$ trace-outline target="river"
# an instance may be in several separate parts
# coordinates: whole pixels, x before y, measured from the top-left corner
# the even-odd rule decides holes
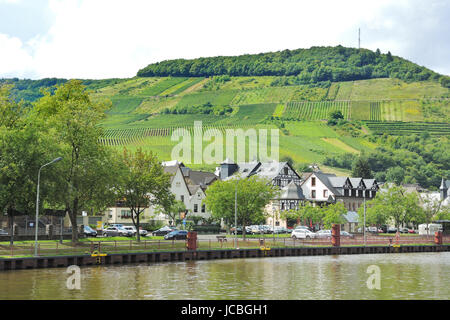
[[[81,267],[80,290],[68,290],[66,283],[69,275],[65,268],[20,270],[0,272],[0,300],[13,299],[48,299],[52,300],[81,299],[116,299],[189,300],[269,299],[284,300],[309,299],[450,299],[450,251],[440,253],[420,253],[320,256],[311,256],[195,261],[182,262],[85,267]],[[380,273],[380,288],[368,288],[367,282],[371,274],[367,272],[371,265],[377,266]]]

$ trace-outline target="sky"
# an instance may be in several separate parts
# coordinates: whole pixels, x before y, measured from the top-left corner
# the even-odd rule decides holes
[[[249,54],[289,49],[308,48],[312,46],[335,46],[358,47],[358,28],[361,28],[361,47],[373,50],[380,49],[382,53],[390,52],[442,74],[450,75],[450,0],[380,0],[376,1],[354,0],[317,0],[313,1],[291,0],[125,0],[0,0],[0,78],[14,77],[32,79],[38,79],[48,77],[89,79],[126,78],[135,76],[138,70],[151,63],[170,59]]]

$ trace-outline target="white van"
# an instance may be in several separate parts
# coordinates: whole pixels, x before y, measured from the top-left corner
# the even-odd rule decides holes
[[[423,224],[419,225],[419,235],[430,235],[434,236],[435,232],[438,231],[442,230],[442,225],[440,224]]]

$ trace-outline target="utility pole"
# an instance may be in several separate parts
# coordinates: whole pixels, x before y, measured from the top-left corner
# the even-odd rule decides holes
[[[360,28],[358,28],[358,49],[360,49]]]

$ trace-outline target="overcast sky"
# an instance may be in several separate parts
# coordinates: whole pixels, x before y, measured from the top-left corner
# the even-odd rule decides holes
[[[317,0],[313,1],[263,0],[43,0],[0,0],[0,77],[13,77],[37,79],[47,77],[98,79],[116,77],[133,77],[140,68],[150,63],[175,58],[191,58],[222,55],[234,55],[320,46],[334,46],[340,44],[347,47],[358,47],[358,28],[361,27],[361,46],[373,50],[380,49],[384,54],[388,51],[443,74],[450,75],[450,0],[381,0],[375,1],[353,0]]]

